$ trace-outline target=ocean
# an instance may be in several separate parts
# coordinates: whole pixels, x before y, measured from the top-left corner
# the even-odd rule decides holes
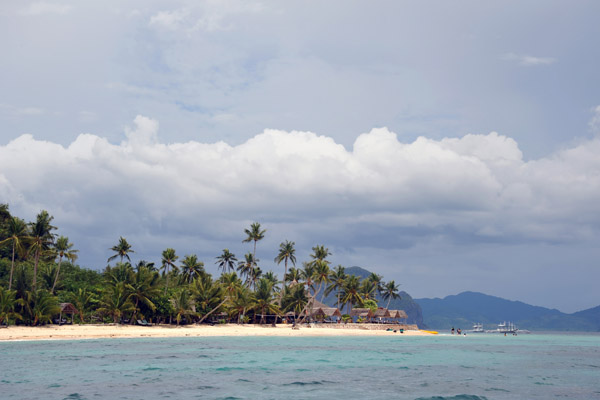
[[[425,399],[429,400],[532,399],[600,399],[600,336],[541,334],[510,336],[487,334],[461,336],[407,336],[391,333],[389,337],[211,337],[153,339],[115,339],[64,341],[4,342],[0,346],[0,399],[314,399]]]

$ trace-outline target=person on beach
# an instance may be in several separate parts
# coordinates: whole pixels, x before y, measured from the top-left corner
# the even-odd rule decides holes
[[[451,332],[451,333],[453,336],[455,331],[454,327],[452,327]]]

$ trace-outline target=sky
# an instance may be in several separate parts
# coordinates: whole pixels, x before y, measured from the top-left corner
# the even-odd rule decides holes
[[[60,235],[68,236],[78,250],[80,266],[102,270],[120,236],[125,237],[135,251],[133,259],[160,262],[161,251],[172,246],[180,257],[197,253],[209,272],[217,273],[215,258],[227,247],[241,259],[252,247],[242,241],[250,224],[258,221],[267,232],[256,248],[261,267],[282,276],[284,267],[273,262],[281,241],[295,241],[299,266],[319,243],[330,249],[332,266],[361,266],[394,281],[415,298],[442,297],[470,290],[570,312],[600,305],[600,98],[599,3],[595,1],[352,1],[106,1],[3,1],[0,10],[0,203],[8,203],[12,213],[31,222],[40,210],[49,210]]]

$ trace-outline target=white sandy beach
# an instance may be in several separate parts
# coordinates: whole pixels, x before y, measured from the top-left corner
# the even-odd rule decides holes
[[[298,329],[292,329],[291,325],[282,324],[275,327],[268,325],[240,325],[232,324],[209,326],[211,325],[190,325],[177,327],[167,325],[153,326],[108,325],[50,325],[38,327],[11,326],[7,328],[0,329],[0,341],[35,340],[70,340],[108,338],[135,338],[146,337],[151,338],[229,336],[289,336],[293,337],[310,336],[385,336],[396,335],[401,336],[430,335],[430,332],[417,330],[406,330],[402,333],[383,330],[374,330],[354,325],[334,328],[321,325],[311,327],[303,326]]]

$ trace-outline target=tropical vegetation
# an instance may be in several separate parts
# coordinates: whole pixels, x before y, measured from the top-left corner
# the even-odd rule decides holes
[[[339,307],[376,307],[378,298],[387,302],[398,297],[398,285],[393,281],[386,283],[376,274],[364,279],[346,274],[344,266],[331,267],[332,252],[322,244],[315,245],[309,258],[298,268],[295,241],[284,240],[274,252],[273,266],[283,264],[283,274],[279,277],[273,270],[267,270],[257,257],[257,243],[264,239],[267,231],[257,221],[239,233],[243,242],[252,246],[240,260],[227,248],[213,258],[220,272],[219,276],[210,275],[196,254],[188,254],[180,259],[175,249],[169,246],[157,255],[158,269],[153,261],[139,260],[133,263],[135,244],[130,244],[125,237],[119,236],[114,246],[106,249],[107,265],[101,270],[84,268],[76,264],[78,253],[76,246],[68,237],[57,234],[58,228],[52,225],[54,218],[45,210],[40,211],[35,220],[29,223],[10,213],[8,205],[0,203],[0,324],[42,325],[55,322],[61,312],[61,304],[71,303],[77,311],[70,317],[76,323],[135,323],[142,320],[171,324],[232,322],[239,323],[274,323],[285,316],[302,316],[313,301],[332,295]]]

